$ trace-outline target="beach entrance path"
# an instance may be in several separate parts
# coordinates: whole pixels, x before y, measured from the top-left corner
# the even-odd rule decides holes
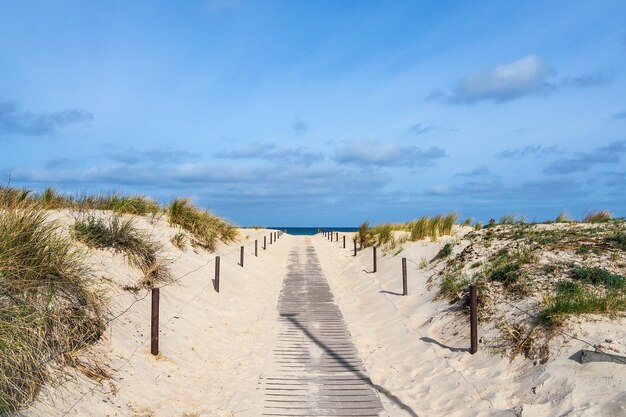
[[[294,246],[289,255],[288,268],[278,302],[278,323],[275,340],[271,352],[272,358],[268,362],[259,383],[259,415],[272,416],[384,416],[383,407],[360,359],[340,310],[334,302],[333,294],[323,273],[316,253],[313,246]]]

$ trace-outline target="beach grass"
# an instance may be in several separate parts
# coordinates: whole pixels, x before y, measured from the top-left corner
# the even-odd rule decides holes
[[[190,233],[193,238],[192,244],[197,245],[211,251],[215,250],[216,246],[219,241],[228,242],[233,241],[237,236],[237,231],[236,227],[220,218],[205,210],[201,210],[191,204],[190,200],[185,198],[176,198],[168,205],[166,211],[170,224],[179,226]]]
[[[599,223],[606,222],[612,219],[612,215],[610,211],[604,210],[598,211],[591,211],[586,214],[582,220],[583,223]]]
[[[0,324],[0,415],[6,415],[29,404],[49,377],[48,361],[80,349],[98,340],[104,329],[102,314],[101,298],[90,289],[91,274],[85,260],[85,253],[77,249],[70,238],[61,234],[57,225],[47,221],[45,214],[28,206],[0,211]]]
[[[123,218],[119,215],[114,214],[106,218],[98,217],[90,214],[76,221],[72,229],[72,235],[78,240],[93,248],[102,249],[111,249],[123,253],[131,265],[141,270],[143,274],[141,282],[144,286],[150,287],[159,282],[167,281],[169,277],[169,272],[163,260],[159,258],[158,253],[160,249],[143,231],[136,227],[133,218]]]

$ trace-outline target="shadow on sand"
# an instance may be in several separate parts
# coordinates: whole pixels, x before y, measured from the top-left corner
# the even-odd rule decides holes
[[[448,350],[454,352],[469,352],[470,348],[456,348],[445,345],[438,341],[434,339],[427,337],[421,337],[420,340],[425,341],[425,342],[434,344],[440,347]]]
[[[370,378],[361,371],[355,368],[339,354],[326,345],[312,334],[295,318],[296,314],[281,314],[281,317],[287,318],[290,322],[304,333],[309,339],[330,356],[338,362],[342,364],[343,368],[350,371],[361,380],[371,386],[391,401],[400,408],[408,413],[411,417],[418,417],[414,410],[407,405],[403,403],[400,399],[385,388],[372,382]]]
[[[380,290],[382,291],[379,291],[379,293],[383,293],[393,295],[399,296],[403,296],[403,294],[401,293],[389,291],[384,290]]]

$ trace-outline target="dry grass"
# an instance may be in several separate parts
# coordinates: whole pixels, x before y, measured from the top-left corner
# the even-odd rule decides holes
[[[438,237],[452,234],[452,230],[457,220],[457,214],[453,212],[444,216],[440,214],[433,217],[423,216],[415,220],[404,223],[393,223],[370,226],[369,222],[365,222],[361,224],[355,236],[356,241],[363,247],[369,247],[374,245],[383,247],[386,252],[391,251],[408,240],[415,241],[430,237],[434,242]],[[407,232],[406,236],[401,238],[397,238],[393,235],[395,231],[400,231]]]
[[[99,297],[89,289],[90,273],[84,262],[84,253],[77,251],[70,239],[61,235],[56,224],[47,222],[44,214],[27,206],[1,211],[0,216],[0,312],[0,415],[9,414],[29,404],[49,377],[47,363],[96,341],[100,336],[104,328]]]
[[[34,209],[50,210],[69,209],[84,212],[90,210],[109,210],[120,214],[153,215],[163,210],[157,202],[143,195],[123,195],[119,193],[84,195],[73,196],[68,194],[61,193],[50,187],[41,192],[36,192],[27,189],[5,186],[0,186],[0,208],[27,207]]]
[[[191,233],[194,239],[192,243],[211,251],[215,250],[218,241],[228,242],[234,240],[237,236],[237,229],[232,225],[207,211],[199,209],[192,205],[188,199],[175,198],[167,208],[167,213],[169,221],[171,225],[177,225]]]
[[[410,234],[410,240],[413,241],[421,240],[429,237],[434,241],[438,239],[438,237],[452,234],[452,229],[457,220],[457,215],[455,212],[445,215],[440,214],[433,217],[423,216],[415,220],[406,223],[406,227]]]
[[[158,255],[160,247],[155,243],[142,231],[135,226],[133,219],[125,219],[118,215],[113,215],[105,219],[88,215],[75,222],[72,231],[73,236],[90,247],[101,249],[110,248],[124,254],[131,265],[140,269],[144,275],[141,281],[143,286],[151,287],[157,282],[167,281],[170,277],[169,271],[164,262]]]
[[[170,238],[170,242],[176,247],[181,250],[185,250],[188,243],[188,239],[187,235],[183,232],[177,232]]]
[[[584,223],[599,223],[608,221],[612,219],[612,213],[606,210],[602,210],[600,211],[591,211],[587,213],[584,217],[582,221]]]

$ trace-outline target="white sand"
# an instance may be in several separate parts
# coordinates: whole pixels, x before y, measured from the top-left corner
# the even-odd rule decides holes
[[[382,386],[397,397],[395,401],[385,394],[380,395],[390,416],[514,416],[626,416],[626,366],[613,363],[591,363],[582,365],[568,358],[583,349],[594,349],[580,341],[557,339],[549,361],[544,365],[536,366],[524,359],[509,360],[482,346],[477,354],[471,355],[465,350],[469,348],[469,322],[467,317],[453,311],[447,302],[434,299],[439,285],[427,283],[435,271],[419,268],[421,258],[432,259],[450,237],[434,242],[410,243],[401,255],[379,257],[377,274],[368,273],[372,267],[372,250],[366,249],[354,258],[350,249],[341,249],[341,243],[329,242],[323,238],[315,239],[320,260],[353,335],[354,339],[374,383]],[[611,345],[621,356],[626,353],[625,319],[602,318],[595,322],[579,320],[568,331],[583,339],[598,342],[612,341]],[[401,262],[404,256],[416,262],[408,262],[409,296],[402,297]],[[479,337],[488,331],[491,326],[479,326]],[[484,336],[486,345],[497,343]],[[412,408],[412,413],[402,409],[402,404]],[[462,250],[462,246],[455,246],[455,252]]]
[[[161,290],[161,354],[154,358],[150,353],[150,296],[133,304],[136,297],[120,287],[137,280],[141,274],[126,265],[122,256],[95,250],[92,258],[97,277],[105,277],[106,294],[110,295],[110,316],[115,316],[132,307],[108,326],[105,337],[84,357],[104,364],[113,377],[98,384],[76,372],[72,378],[46,387],[33,407],[23,413],[28,416],[253,416],[259,403],[258,380],[271,359],[270,350],[273,341],[277,299],[286,270],[289,247],[310,241],[316,248],[323,268],[371,378],[381,389],[380,395],[389,416],[469,416],[626,415],[626,366],[606,363],[580,364],[567,358],[587,345],[569,340],[545,365],[534,367],[522,358],[513,361],[482,349],[475,356],[463,351],[470,345],[467,318],[449,310],[447,302],[434,300],[437,284],[430,289],[427,280],[434,273],[409,262],[409,296],[401,297],[400,257],[405,256],[416,261],[433,258],[446,241],[411,243],[400,256],[379,256],[378,273],[371,274],[371,249],[364,250],[354,259],[349,238],[347,249],[341,249],[342,242],[330,242],[322,237],[297,237],[285,235],[263,252],[262,239],[267,230],[241,230],[242,242],[222,247],[221,293],[213,292],[214,255],[188,248],[184,253],[172,246],[168,239],[177,231],[161,220],[153,224],[142,218],[139,222],[167,249],[165,254],[172,259],[171,270],[181,280]],[[598,341],[611,337],[614,346],[625,346],[624,321],[604,319],[597,323],[583,323],[574,331],[583,338]],[[238,267],[240,243],[246,246],[245,268]],[[260,238],[258,259],[252,256],[255,238]],[[67,214],[56,216],[69,222]]]
[[[164,254],[173,261],[170,265],[173,277],[183,277],[180,281],[161,289],[160,299],[160,354],[157,358],[150,354],[150,296],[135,302],[147,293],[142,289],[136,296],[119,288],[137,281],[141,274],[126,264],[122,255],[114,255],[107,251],[94,251],[93,261],[96,276],[111,280],[106,291],[111,297],[110,316],[116,316],[132,306],[127,312],[108,326],[105,336],[86,358],[96,357],[113,376],[99,385],[79,374],[57,387],[47,387],[35,405],[24,414],[31,416],[230,416],[246,407],[246,398],[232,399],[238,393],[254,393],[259,373],[257,365],[267,357],[266,328],[273,323],[265,318],[268,312],[273,314],[285,269],[289,246],[284,237],[262,250],[263,235],[269,235],[267,230],[240,230],[241,242],[220,246],[221,262],[220,294],[213,291],[214,255],[202,250],[195,251],[189,247],[184,253],[173,247],[169,239],[177,230],[168,226],[163,220],[152,226],[144,219],[138,221],[167,249]],[[245,245],[245,269],[239,266],[239,246]],[[254,257],[254,238],[259,238],[259,258]]]

